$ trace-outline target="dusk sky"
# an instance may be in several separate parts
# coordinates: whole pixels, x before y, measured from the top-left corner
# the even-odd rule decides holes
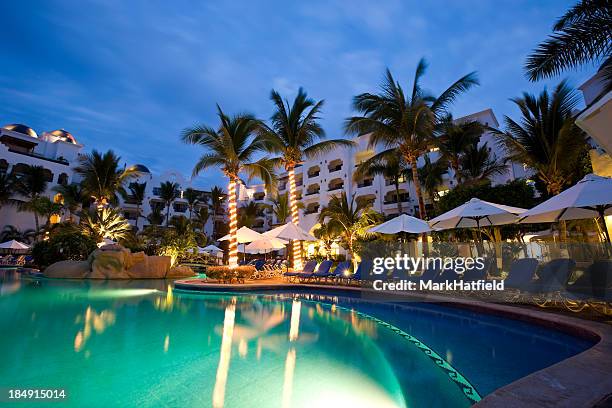
[[[202,149],[180,143],[179,136],[181,129],[201,122],[216,127],[215,104],[219,103],[227,113],[247,111],[267,120],[273,109],[268,95],[273,87],[290,100],[302,85],[313,98],[326,100],[321,121],[329,137],[342,137],[342,120],[351,114],[351,98],[360,92],[375,91],[387,66],[404,86],[409,88],[417,61],[424,56],[431,64],[422,85],[435,94],[469,71],[478,71],[481,86],[461,97],[452,109],[455,118],[491,107],[501,123],[504,115],[516,116],[517,111],[508,99],[520,95],[522,91],[537,92],[560,81],[530,83],[526,80],[522,69],[526,54],[550,33],[554,20],[575,2],[571,1],[458,1],[440,2],[416,1],[252,1],[213,2],[195,1],[99,1],[3,1],[0,6],[3,21],[0,81],[0,125],[23,122],[39,132],[63,128],[71,132],[86,149],[115,150],[127,164],[143,163],[156,173],[172,168],[189,175]],[[226,185],[215,170],[199,176],[196,186]],[[564,75],[577,87],[596,70],[594,66]]]

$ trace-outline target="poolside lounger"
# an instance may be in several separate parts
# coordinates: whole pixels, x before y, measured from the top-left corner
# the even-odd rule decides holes
[[[311,279],[325,279],[334,275],[330,273],[331,266],[333,265],[333,261],[329,260],[326,260],[322,262],[321,263],[316,271],[309,275],[304,278]],[[302,276],[298,276],[299,278]]]
[[[576,262],[571,259],[565,259],[561,258],[552,260],[543,266],[536,274],[538,278],[525,288],[526,291],[532,293],[545,293],[563,291],[566,287],[568,281],[576,267]]]
[[[493,259],[489,258],[485,258],[484,263],[482,267],[475,267],[471,269],[466,269],[463,275],[462,279],[465,281],[471,281],[486,280],[488,276],[488,272],[490,271],[492,267]]]
[[[290,278],[296,278],[300,276],[302,274],[307,274],[309,275],[313,273],[315,268],[316,268],[317,262],[318,261],[312,260],[306,263],[302,271],[286,272],[282,275],[290,280],[292,279]]]
[[[369,260],[364,260],[358,265],[357,269],[354,274],[348,277],[348,282],[355,282],[360,283],[366,281],[369,276],[373,266],[373,262]]]
[[[338,282],[340,282],[344,279],[348,279],[349,274],[347,274],[347,271],[350,271],[351,267],[351,262],[349,261],[343,261],[338,264],[329,278],[332,278]]]
[[[567,286],[567,292],[576,295],[594,299],[605,300],[610,299],[610,289],[612,289],[612,260],[599,260],[592,263],[576,281],[572,284]]]
[[[527,289],[532,284],[538,265],[538,260],[534,258],[523,258],[514,261],[511,265],[509,273],[504,282],[505,289]]]

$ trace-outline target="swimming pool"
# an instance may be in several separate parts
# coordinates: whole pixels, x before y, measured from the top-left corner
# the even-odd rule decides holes
[[[167,282],[79,282],[21,278],[19,274],[0,272],[0,333],[0,345],[5,354],[0,363],[0,388],[64,388],[67,395],[66,406],[135,406],[292,407],[465,407],[502,385],[575,354],[591,346],[589,342],[537,326],[430,304],[389,305],[327,294],[315,295],[272,292],[262,295],[236,294],[185,294],[167,291]]]

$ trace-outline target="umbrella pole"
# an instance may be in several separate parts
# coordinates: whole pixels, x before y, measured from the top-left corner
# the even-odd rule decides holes
[[[611,242],[610,234],[608,229],[607,226],[605,218],[605,211],[603,207],[599,207],[598,209],[599,215],[601,219],[603,224],[603,228],[606,240],[609,245]]]

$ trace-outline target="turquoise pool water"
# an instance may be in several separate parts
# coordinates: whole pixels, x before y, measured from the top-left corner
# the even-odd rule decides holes
[[[0,388],[64,388],[68,397],[60,406],[307,407],[466,407],[478,399],[477,391],[484,395],[507,382],[584,350],[590,343],[537,327],[423,304],[404,307],[367,303],[343,297],[277,293],[259,295],[205,294],[191,295],[168,291],[167,282],[80,282],[26,279],[17,274],[0,272],[0,346],[4,352],[0,365]],[[491,347],[496,347],[497,358],[490,360]]]

